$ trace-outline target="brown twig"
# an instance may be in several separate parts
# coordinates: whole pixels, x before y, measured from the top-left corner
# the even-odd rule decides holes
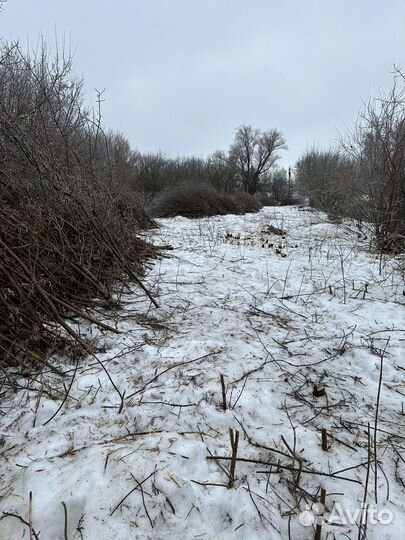
[[[239,431],[235,430],[235,431],[230,427],[229,431],[231,447],[231,461],[229,473],[229,478],[228,487],[229,489],[233,487],[235,478],[235,472],[237,457],[239,438]]]
[[[300,472],[306,474],[312,474],[318,476],[322,476],[348,481],[354,483],[361,484],[361,481],[336,474],[317,471],[284,465],[279,463],[269,462],[261,460],[244,458],[235,458],[235,461],[242,462],[264,465],[278,469],[286,470],[296,472]],[[232,459],[232,457],[226,456],[221,456],[214,455],[210,456],[207,456],[206,459],[221,460],[226,460],[228,461]],[[270,471],[255,471],[258,473],[267,475]]]
[[[3,510],[3,514],[0,518],[0,521],[5,518],[8,517],[13,517],[19,520],[25,525],[29,527],[30,531],[30,534],[32,530],[32,535],[35,540],[39,540],[39,536],[34,529],[35,528],[31,528],[31,526],[29,522],[23,519],[20,515],[14,513],[8,512],[4,512]]]
[[[224,377],[221,373],[220,378],[220,379],[222,394],[222,407],[223,411],[227,411],[226,392],[224,378]]]
[[[321,540],[322,526],[322,518],[324,511],[325,507],[326,495],[326,490],[323,488],[321,488],[320,499],[320,503],[322,506],[322,512],[317,515],[318,519],[315,530],[314,540]]]
[[[68,527],[68,518],[67,507],[65,503],[65,502],[62,501],[61,505],[62,504],[64,512],[64,540],[68,540],[68,531],[67,533]]]
[[[32,540],[33,534],[33,519],[32,496],[32,491],[30,491],[29,496],[29,524],[30,540]]]

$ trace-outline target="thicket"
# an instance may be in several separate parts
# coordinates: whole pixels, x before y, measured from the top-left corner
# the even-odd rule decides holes
[[[353,217],[361,224],[371,225],[377,248],[382,251],[405,252],[405,79],[403,74],[398,71],[392,89],[389,93],[368,101],[361,110],[355,127],[341,139],[337,148],[327,151],[311,150],[299,159],[296,165],[296,179],[298,186],[308,194],[311,205],[336,215]]]
[[[120,292],[127,283],[137,283],[149,300],[154,301],[141,281],[148,259],[156,255],[156,250],[139,236],[140,230],[152,226],[153,222],[140,205],[137,193],[120,180],[120,168],[128,164],[112,143],[120,137],[103,134],[99,116],[83,106],[82,83],[71,75],[71,59],[61,55],[51,60],[43,46],[36,54],[27,54],[16,43],[1,46],[0,55],[0,371],[13,384],[7,366],[42,367],[52,353],[72,339],[80,348],[87,349],[87,345],[68,321],[72,318],[107,327],[95,314],[97,309],[117,304]]]

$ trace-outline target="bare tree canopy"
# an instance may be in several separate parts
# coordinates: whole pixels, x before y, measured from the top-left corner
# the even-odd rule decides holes
[[[309,195],[310,204],[330,213],[349,216],[371,225],[378,249],[385,251],[405,250],[405,77],[397,68],[393,86],[390,92],[369,100],[364,104],[354,127],[341,140],[338,148],[326,151],[310,150],[299,159],[296,165],[296,179],[298,186]]]
[[[242,125],[236,131],[234,141],[230,149],[230,156],[235,165],[236,171],[241,183],[243,190],[251,194],[258,192],[265,176],[280,157],[278,151],[287,148],[285,139],[280,131],[273,129],[266,131],[261,131],[249,125]]]
[[[341,143],[346,152],[358,165],[358,176],[361,187],[362,200],[366,203],[367,213],[364,217],[375,225],[376,233],[380,246],[386,248],[391,241],[400,237],[404,244],[405,229],[405,80],[403,75],[398,69],[391,92],[382,95],[378,98],[369,100],[362,108],[358,121],[355,127]]]

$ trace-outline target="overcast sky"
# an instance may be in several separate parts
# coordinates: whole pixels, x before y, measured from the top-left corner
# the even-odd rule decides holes
[[[282,162],[286,166],[293,163],[305,149],[315,144],[326,147],[351,125],[363,100],[390,86],[394,63],[405,68],[405,0],[399,0],[63,0],[8,0],[0,17],[0,34],[3,40],[20,39],[23,44],[35,45],[41,33],[51,43],[55,43],[55,36],[72,44],[76,74],[85,78],[87,95],[94,101],[94,88],[106,89],[103,116],[106,125],[125,134],[133,147],[143,151],[162,151],[170,155],[206,155],[217,149],[227,149],[237,126],[247,123],[263,129],[277,127],[286,136],[289,149]]]

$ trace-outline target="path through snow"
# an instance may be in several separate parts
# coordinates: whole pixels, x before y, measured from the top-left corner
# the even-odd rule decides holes
[[[107,335],[82,327],[105,350],[98,355],[126,397],[122,413],[118,415],[119,401],[106,376],[94,359],[82,365],[64,409],[44,426],[60,404],[54,376],[44,373],[42,391],[38,382],[16,395],[3,395],[1,404],[0,449],[2,472],[0,483],[0,509],[7,513],[0,522],[0,540],[29,538],[28,528],[16,515],[28,521],[29,491],[33,497],[33,527],[41,540],[64,540],[64,501],[67,511],[67,538],[91,540],[128,539],[287,539],[301,540],[314,537],[313,526],[304,524],[314,516],[312,505],[319,500],[321,487],[326,490],[326,520],[332,511],[356,512],[364,498],[368,456],[368,427],[370,423],[371,454],[374,448],[375,414],[383,349],[383,372],[377,430],[377,471],[370,467],[367,500],[369,506],[367,539],[402,539],[405,528],[405,442],[404,285],[400,259],[380,258],[368,251],[368,240],[350,224],[329,224],[323,214],[298,208],[265,208],[258,214],[191,220],[180,218],[161,220],[161,228],[152,234],[157,243],[170,244],[176,249],[154,266],[147,279],[159,297],[160,308],[147,311],[157,320],[153,330],[136,322],[143,304],[138,296],[128,296],[121,336]],[[256,462],[237,461],[234,488],[227,489],[229,460],[212,457],[230,458],[229,428],[240,431],[238,458]],[[323,524],[322,537],[358,539],[358,525]],[[287,231],[284,237],[266,232],[269,224]],[[220,376],[224,376],[227,410],[222,407]],[[393,519],[389,524],[374,523],[374,506],[383,520]],[[326,429],[328,450],[321,450],[321,429]],[[377,483],[377,506],[375,502],[375,478]],[[322,395],[315,397],[315,385]]]

